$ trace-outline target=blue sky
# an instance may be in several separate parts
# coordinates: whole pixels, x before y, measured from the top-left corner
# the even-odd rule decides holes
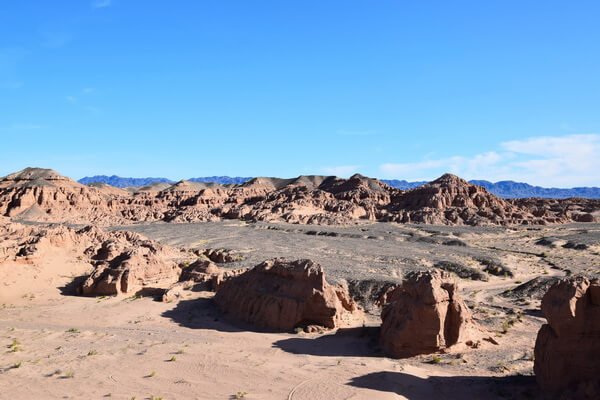
[[[206,175],[269,176],[295,176],[301,174],[333,174],[347,176],[355,172],[377,177],[415,180],[435,178],[448,170],[469,179],[511,179],[544,185],[564,187],[600,184],[600,3],[596,1],[450,1],[261,1],[239,0],[155,1],[123,0],[67,1],[27,0],[3,3],[0,15],[0,176],[30,165],[53,168],[75,178],[93,174],[117,174],[123,176],[164,176],[174,179]]]

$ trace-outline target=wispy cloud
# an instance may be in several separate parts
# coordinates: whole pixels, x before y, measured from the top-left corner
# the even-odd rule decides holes
[[[92,2],[92,7],[95,8],[105,8],[111,6],[112,2],[111,0],[96,0]]]
[[[321,168],[322,173],[326,175],[333,175],[341,177],[347,177],[352,175],[357,172],[360,166],[354,165],[343,165],[341,166],[333,166],[325,167]]]
[[[551,136],[534,137],[500,143],[496,149],[471,156],[459,155],[445,158],[429,159],[407,163],[387,163],[380,165],[380,171],[386,177],[414,180],[426,180],[434,178],[445,172],[450,172],[468,179],[509,180],[521,181],[546,186],[566,187],[592,185],[600,185],[600,134],[581,134],[579,135]]]

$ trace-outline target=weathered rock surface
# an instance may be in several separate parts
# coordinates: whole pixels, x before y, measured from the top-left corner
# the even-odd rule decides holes
[[[567,398],[596,399],[600,397],[600,283],[581,277],[575,277],[562,280],[553,285],[544,296],[542,300],[542,311],[548,323],[542,326],[536,339],[534,370],[538,383],[544,391],[554,395],[561,395]]]
[[[64,226],[33,226],[9,222],[0,224],[0,262],[11,259],[27,259],[32,262],[49,254],[60,251],[65,263],[75,261],[89,263],[92,272],[80,288],[81,293],[87,295],[111,295],[134,292],[145,287],[168,287],[179,279],[181,270],[178,265],[178,261],[183,258],[181,253],[175,249],[161,244],[136,233],[123,231],[105,231],[93,226],[76,229]]]
[[[175,254],[172,250],[161,245],[157,242],[145,238],[138,234],[127,232],[111,232],[110,238],[102,241],[98,246],[88,248],[86,252],[94,262],[95,268],[93,272],[82,285],[81,290],[83,295],[115,295],[123,293],[134,293],[145,286],[156,287],[165,287],[179,280],[180,270],[178,265],[173,259]]]
[[[349,324],[363,315],[348,294],[347,288],[327,283],[322,267],[309,260],[288,261],[283,259],[274,259],[263,262],[247,272],[224,282],[217,292],[214,299],[220,310],[231,317],[254,325],[260,328],[281,331],[289,331],[295,328],[316,325],[331,329]]]
[[[408,191],[393,188],[377,180],[357,174],[347,179],[330,176],[301,176],[293,179],[255,178],[241,185],[226,185],[181,181],[167,187],[163,184],[136,190],[123,190],[104,185],[85,186],[48,169],[28,168],[0,179],[0,215],[27,221],[48,222],[90,223],[108,225],[150,221],[183,222],[214,221],[224,219],[237,219],[247,221],[282,221],[301,224],[351,224],[361,220],[454,225],[484,225],[537,224],[597,221],[600,216],[600,200],[576,199],[557,200],[537,199],[503,200],[491,194],[481,187],[473,185],[453,175],[447,174],[430,183]]]
[[[417,188],[410,190],[395,198],[392,204],[395,213],[391,216],[391,220],[404,223],[448,224],[468,225],[542,223],[526,210],[511,204],[506,201],[491,194],[481,187],[473,185],[458,177],[450,174],[446,174],[436,180]],[[560,222],[552,220],[550,222]]]
[[[380,343],[385,353],[391,357],[400,358],[439,351],[460,343],[466,343],[476,341],[480,336],[481,332],[472,320],[470,311],[458,293],[458,287],[456,281],[445,271],[434,270],[423,272],[417,272],[409,274],[400,286],[388,295],[388,303],[382,311],[382,321],[380,337]]]
[[[204,284],[204,289],[209,290],[216,291],[224,281],[241,274],[247,270],[246,268],[230,269],[221,268],[209,259],[205,258],[199,258],[193,263],[183,268],[180,277],[180,281],[188,281],[197,284]]]
[[[105,223],[112,222],[119,222],[123,220],[112,211],[113,200],[119,198],[114,192],[110,193],[80,184],[49,169],[28,168],[22,171],[12,174],[0,179],[0,214],[8,217],[39,222]]]

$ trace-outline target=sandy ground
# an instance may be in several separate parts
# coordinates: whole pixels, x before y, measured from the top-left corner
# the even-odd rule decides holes
[[[424,268],[441,259],[458,261],[475,266],[477,256],[494,255],[514,271],[514,277],[490,276],[489,282],[462,280],[464,295],[476,319],[499,345],[483,342],[479,349],[455,349],[448,353],[395,360],[384,357],[377,346],[377,315],[371,315],[365,325],[320,335],[258,332],[222,319],[206,292],[191,292],[179,303],[160,303],[150,298],[126,297],[85,298],[65,295],[65,286],[90,268],[84,264],[62,264],[60,254],[49,255],[42,265],[1,264],[4,282],[0,294],[0,399],[329,399],[529,399],[539,397],[532,372],[532,355],[536,332],[543,322],[535,299],[509,299],[498,294],[533,277],[586,271],[597,272],[600,258],[597,249],[599,225],[590,224],[535,229],[420,227],[379,224],[348,228],[256,224],[252,226],[225,223],[180,225],[158,224],[135,226],[136,230],[164,242],[187,247],[227,247],[243,251],[247,258],[241,264],[253,265],[272,256],[312,258],[322,263],[333,278],[397,278],[410,269]],[[537,245],[539,238],[557,236],[588,245],[585,250]],[[455,238],[465,242],[465,247],[448,246],[439,242]],[[337,237],[306,233],[315,230],[337,233]]]

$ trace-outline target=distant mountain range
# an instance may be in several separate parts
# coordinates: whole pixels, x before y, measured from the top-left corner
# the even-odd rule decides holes
[[[150,185],[156,183],[175,183],[167,178],[128,178],[120,177],[115,175],[111,176],[101,175],[97,175],[99,176],[85,177],[78,181],[79,183],[87,185],[95,183],[101,183],[110,185],[116,187],[120,188],[131,187],[140,187]]]
[[[559,188],[546,188],[525,183],[510,181],[502,181],[494,183],[484,180],[471,180],[470,183],[486,188],[488,191],[502,198],[527,198],[531,197],[550,198],[564,198],[575,197],[600,199],[600,187],[579,187],[567,189]],[[176,183],[166,178],[126,178],[115,176],[97,175],[99,176],[85,177],[78,181],[83,184],[102,183],[121,188],[130,187],[138,187],[150,185],[156,183]],[[221,184],[241,184],[253,178],[249,177],[210,176],[212,177],[202,177],[187,179],[193,182],[213,182]],[[405,180],[380,180],[383,182],[395,188],[406,190],[420,186],[428,182],[424,181],[409,182]]]
[[[172,184],[176,182],[166,178],[155,177],[141,178],[131,178],[121,177],[114,175],[111,176],[101,175],[81,178],[78,182],[87,185],[95,183],[101,183],[120,188],[133,187],[141,187],[159,183],[168,183]],[[241,184],[253,178],[249,177],[240,177],[218,176],[213,176],[209,177],[205,177],[191,178],[186,180],[193,182],[213,182],[221,184]]]

